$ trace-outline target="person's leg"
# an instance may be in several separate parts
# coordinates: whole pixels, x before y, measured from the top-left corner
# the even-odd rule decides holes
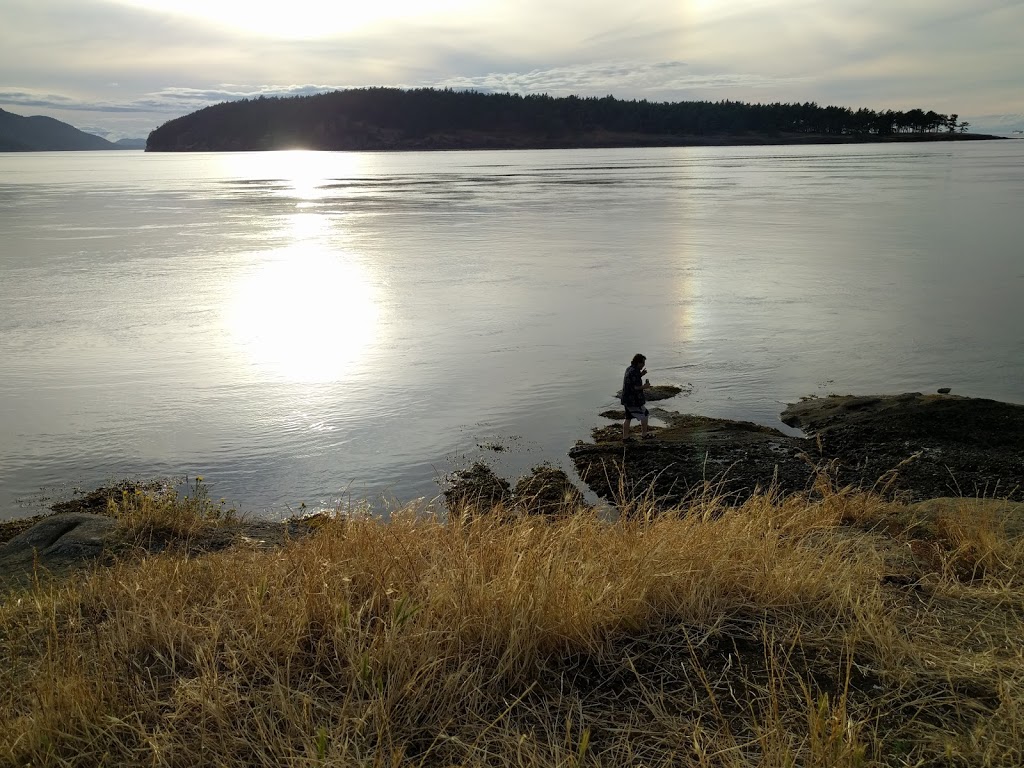
[[[627,410],[627,414],[623,423],[622,438],[625,442],[629,437],[630,431],[630,423],[631,419]]]
[[[641,438],[648,438],[648,417],[646,413],[640,420],[641,428]]]

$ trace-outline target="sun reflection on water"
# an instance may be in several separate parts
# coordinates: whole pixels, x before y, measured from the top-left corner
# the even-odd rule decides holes
[[[339,381],[356,365],[360,357],[376,341],[381,312],[376,289],[365,270],[350,254],[330,251],[310,245],[299,245],[276,252],[272,258],[239,281],[228,310],[228,324],[232,334],[254,364],[268,374],[294,382],[319,383]]]
[[[345,240],[335,217],[314,210],[325,195],[328,178],[347,178],[360,173],[360,162],[348,156],[328,155],[303,150],[238,156],[238,161],[246,163],[252,176],[286,182],[286,196],[296,201],[296,211],[281,218],[281,224],[270,237],[282,246],[264,255],[255,267],[238,279],[232,288],[225,321],[233,338],[249,359],[262,373],[292,382],[323,383],[342,380],[358,366],[360,357],[377,342],[381,315],[381,303],[376,282],[359,257],[340,245]]]

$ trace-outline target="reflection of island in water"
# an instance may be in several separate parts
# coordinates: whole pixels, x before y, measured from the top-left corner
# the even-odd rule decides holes
[[[324,150],[427,150],[780,144],[950,140],[996,138],[967,132],[970,123],[961,122],[958,115],[919,109],[900,111],[805,104],[747,104],[739,102],[656,102],[573,96],[556,98],[547,95],[491,94],[454,90],[369,88],[290,98],[262,98],[218,104],[168,122],[150,133],[146,151],[240,151],[301,149]]]

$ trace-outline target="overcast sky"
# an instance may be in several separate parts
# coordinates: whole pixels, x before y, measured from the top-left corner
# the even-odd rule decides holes
[[[23,115],[48,115],[111,138],[143,137],[163,122],[213,103],[261,94],[305,93],[368,85],[465,87],[486,90],[677,100],[807,101],[879,109],[921,108],[959,115],[981,131],[1024,130],[1024,0],[368,0],[358,3],[341,0],[0,0],[0,108]]]

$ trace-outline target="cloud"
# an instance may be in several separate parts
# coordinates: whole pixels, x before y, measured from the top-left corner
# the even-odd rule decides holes
[[[26,107],[40,107],[74,111],[117,113],[164,113],[176,116],[218,103],[262,96],[301,96],[337,90],[344,86],[317,85],[280,85],[243,86],[225,85],[218,88],[203,89],[184,87],[169,87],[123,102],[82,99],[64,95],[0,86],[0,104]]]
[[[134,101],[133,105],[147,111],[171,112],[178,114],[194,111],[217,103],[272,96],[287,97],[304,96],[344,89],[346,86],[305,84],[301,85],[269,85],[249,86],[225,84],[215,88],[202,89],[186,87],[170,87],[148,94]]]
[[[86,114],[92,123],[144,134],[165,120],[218,102],[262,95],[299,95],[349,86],[443,86],[505,92],[597,95],[664,100],[810,101],[877,108],[922,108],[976,115],[1013,115],[1024,110],[1024,52],[1018,38],[1024,23],[1022,0],[834,0],[634,0],[630,3],[613,0],[462,0],[459,14],[428,15],[432,0],[418,6],[416,14],[397,16],[401,2],[392,3],[389,19],[350,31],[301,40],[262,35],[181,15],[183,4],[165,3],[166,11],[147,10],[111,0],[0,0],[0,73],[9,86],[0,87],[0,104],[50,111],[59,119]]]
[[[971,132],[992,133],[1011,133],[1017,131],[1024,131],[1024,113],[1010,114],[969,115],[963,118],[971,123]]]
[[[112,139],[143,137],[160,124],[174,118],[218,103],[262,96],[303,96],[343,89],[346,86],[307,84],[281,85],[244,85],[224,84],[213,88],[169,87],[118,101],[78,97],[37,90],[0,86],[0,106],[23,114],[27,110],[41,110],[56,118],[70,123],[83,130]],[[84,121],[93,121],[94,125],[87,127]]]
[[[736,88],[750,90],[786,88],[808,80],[802,77],[771,77],[754,73],[701,73],[682,61],[651,62],[623,61],[573,65],[519,72],[489,73],[485,75],[447,78],[435,83],[441,87],[464,88],[489,92],[548,93],[552,95],[613,95],[624,98],[646,98],[652,100],[682,99],[686,94],[699,99],[702,91],[721,92]]]
[[[107,103],[94,101],[85,101],[81,99],[58,94],[0,87],[0,104],[19,107],[47,108],[74,111],[125,113],[146,112],[151,110],[140,105]]]

